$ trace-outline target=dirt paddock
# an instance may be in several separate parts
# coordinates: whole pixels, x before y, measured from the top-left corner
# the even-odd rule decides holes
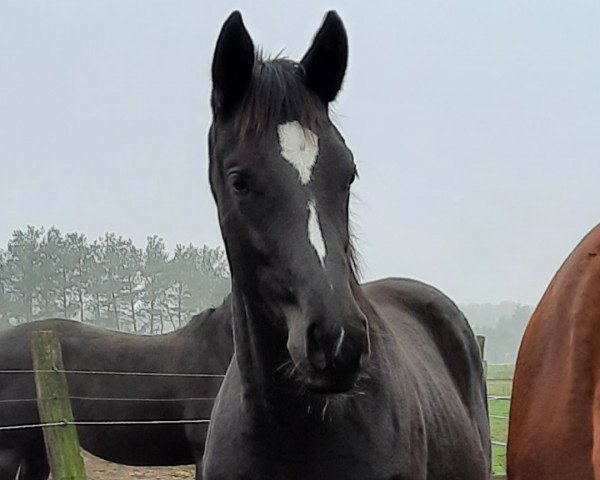
[[[87,476],[87,480],[127,480],[131,479],[146,480],[194,480],[194,466],[166,467],[133,467],[111,463],[98,458],[86,452],[82,452],[84,458]]]

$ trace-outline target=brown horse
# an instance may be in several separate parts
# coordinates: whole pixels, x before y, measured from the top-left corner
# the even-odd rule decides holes
[[[511,405],[507,461],[508,479],[513,480],[577,480],[600,479],[600,224],[586,236],[568,258],[554,277],[532,317],[526,330],[517,361]]]

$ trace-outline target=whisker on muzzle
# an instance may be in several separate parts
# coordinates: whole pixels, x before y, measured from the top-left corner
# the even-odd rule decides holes
[[[334,353],[334,357],[337,357],[340,353],[345,335],[345,331],[344,327],[340,327],[341,332],[335,347]]]

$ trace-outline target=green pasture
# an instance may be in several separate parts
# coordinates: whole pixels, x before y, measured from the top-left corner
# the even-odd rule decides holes
[[[488,365],[487,375],[488,396],[509,396],[511,392],[514,365]],[[489,401],[489,409],[492,440],[503,442],[507,442],[508,424],[508,419],[510,403],[508,400],[500,399]],[[495,475],[501,475],[505,474],[506,456],[505,447],[502,446],[492,445],[493,461],[493,470]]]

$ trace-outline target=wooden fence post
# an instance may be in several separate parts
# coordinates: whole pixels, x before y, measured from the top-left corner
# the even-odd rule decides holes
[[[477,335],[476,337],[478,344],[480,352],[484,370],[484,373],[487,379],[487,361],[484,360],[485,344],[486,337],[482,335]]]
[[[477,335],[476,338],[478,343],[479,349],[481,355],[482,361],[484,358],[485,338],[485,336],[481,335]]]
[[[53,480],[86,480],[86,475],[78,438],[76,426],[68,423],[74,421],[69,395],[66,377],[64,371],[59,339],[55,332],[49,331],[41,331],[32,333],[31,347],[36,386],[39,415],[41,423],[48,423],[65,422],[64,425],[43,427],[43,431]]]

